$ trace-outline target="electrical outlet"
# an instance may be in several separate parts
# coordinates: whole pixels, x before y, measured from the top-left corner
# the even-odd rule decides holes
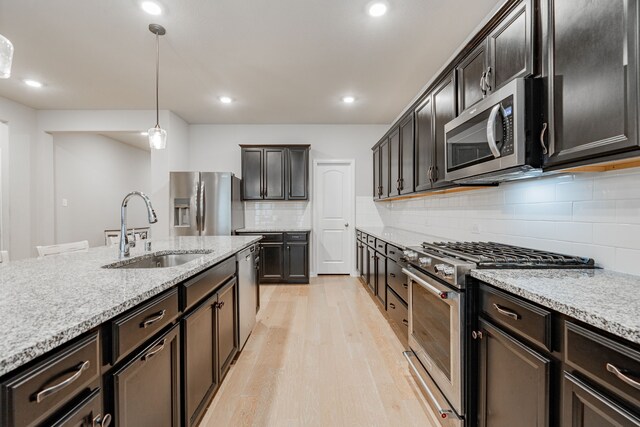
[[[471,233],[476,234],[480,234],[480,225],[477,223],[473,223],[471,229]]]
[[[68,205],[68,199],[64,198],[62,200],[62,205],[63,207],[67,207]]]

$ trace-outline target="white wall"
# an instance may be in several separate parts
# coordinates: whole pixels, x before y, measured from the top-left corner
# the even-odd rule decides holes
[[[613,270],[640,275],[640,169],[629,169],[624,171],[570,175],[559,175],[526,181],[503,184],[497,188],[393,202],[377,202],[368,215],[375,217],[377,213],[384,224],[448,239],[492,241],[594,258],[598,265]]]
[[[149,193],[151,185],[150,152],[139,149],[100,135],[81,133],[63,133],[54,135],[55,207],[55,243],[64,243],[89,239],[90,246],[104,246],[104,229],[118,229],[120,225],[120,205],[124,196],[130,191],[137,190]],[[128,227],[147,227],[148,222],[144,203],[138,198],[133,198],[129,204],[128,213]],[[66,199],[68,203],[66,207],[62,205],[62,199]]]

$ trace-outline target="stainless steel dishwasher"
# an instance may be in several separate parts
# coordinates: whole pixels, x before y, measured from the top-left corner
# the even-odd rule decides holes
[[[258,305],[258,293],[259,291],[257,277],[257,271],[255,265],[255,260],[257,252],[257,245],[253,245],[237,254],[238,270],[239,313],[239,341],[240,349],[243,348],[256,322],[256,316]]]

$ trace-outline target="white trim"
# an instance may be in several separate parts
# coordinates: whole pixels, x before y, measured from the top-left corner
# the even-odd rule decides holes
[[[355,249],[356,235],[355,231],[356,205],[355,189],[356,181],[356,159],[313,159],[313,194],[318,195],[317,188],[318,185],[317,174],[318,165],[345,164],[349,165],[350,170],[351,186],[349,197],[351,201],[351,212],[348,220],[350,232],[349,237],[350,253],[348,271],[354,272],[356,267],[355,260]],[[317,233],[319,229],[319,211],[320,205],[317,196],[314,202],[312,219],[313,227],[313,233]],[[319,239],[314,235],[312,253],[313,264],[317,270],[319,265],[318,250]],[[317,271],[313,274],[313,278],[317,276]]]

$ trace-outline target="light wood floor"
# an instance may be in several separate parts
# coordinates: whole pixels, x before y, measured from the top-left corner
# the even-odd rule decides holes
[[[408,371],[407,364],[402,354],[403,346],[372,299],[357,279],[346,276],[322,276],[312,280],[310,285],[274,285],[261,287],[261,308],[256,326],[244,349],[231,369],[204,417],[200,426],[434,426],[433,419]]]

